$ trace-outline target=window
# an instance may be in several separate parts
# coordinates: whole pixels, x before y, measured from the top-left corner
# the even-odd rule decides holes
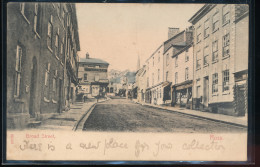
[[[64,45],[61,41],[60,48],[60,57],[62,60],[63,56],[64,50]]]
[[[225,70],[224,72],[223,70],[223,92],[230,90],[229,89],[229,70]]]
[[[175,72],[175,84],[177,84],[178,80],[178,72]]]
[[[205,66],[209,64],[209,59],[208,61],[209,55],[209,48],[207,45],[205,48],[204,46],[204,50],[203,55],[204,53],[203,60],[203,65]]]
[[[216,73],[212,75],[212,93],[214,93],[218,92],[218,73]]]
[[[95,75],[95,81],[99,81],[99,75]]]
[[[185,53],[185,60],[186,62],[190,60],[189,59],[188,48]]]
[[[44,90],[45,96],[43,97],[46,97],[44,98],[49,97],[49,81],[50,67],[50,63],[48,63],[46,64],[45,79],[45,83],[44,81],[45,87],[45,92]],[[45,99],[47,100],[49,99]]]
[[[166,81],[168,81],[168,76],[169,78],[168,74],[169,76],[169,71],[167,71],[166,74]]]
[[[59,17],[60,18],[61,7],[61,3],[58,3],[57,6],[56,10],[57,9],[58,18]]]
[[[197,85],[196,95],[197,93],[197,98],[200,98],[201,97],[200,93],[201,95],[201,91],[200,88],[202,87],[198,86]]]
[[[224,25],[230,22],[230,12],[229,9],[230,11],[229,7],[231,7],[229,5],[225,5],[224,7],[223,5],[223,23]]]
[[[225,57],[229,56],[230,51],[229,48],[230,40],[230,36],[228,32],[227,34],[223,36],[223,57]]]
[[[188,66],[185,70],[185,80],[188,80],[189,78],[189,70]]]
[[[57,89],[57,81],[56,83],[57,79],[57,70],[55,70],[54,73],[53,82],[53,86],[52,84],[53,88],[53,92],[56,93]]]
[[[48,29],[47,40],[47,44],[48,48],[52,51],[52,38],[53,30],[52,19],[52,15],[51,18],[49,22],[48,23]]]
[[[212,61],[214,62],[218,61],[218,40],[215,40],[212,44]]]
[[[178,56],[176,56],[175,61],[175,67],[178,67]]]
[[[158,83],[160,79],[160,69],[158,69]]]
[[[85,72],[84,77],[84,81],[87,81],[87,74]]]
[[[167,53],[166,58],[166,64],[168,67],[169,63],[169,53]]]
[[[201,29],[200,31],[201,26],[199,26],[196,31],[197,37],[197,42],[198,44],[201,40]]]
[[[59,36],[60,35],[56,34],[55,43],[54,53],[57,58],[58,58],[58,52],[59,40]]]
[[[218,30],[219,26],[219,12],[216,12],[213,16],[212,20],[213,24],[212,25],[212,30],[213,32],[217,30]]]
[[[154,85],[154,73],[152,73],[152,85]]]
[[[21,65],[22,56],[23,52],[21,46],[17,45],[16,61],[15,72],[16,70],[15,81],[15,88],[14,95],[15,97],[19,97],[20,96],[21,80],[21,68],[22,70]]]
[[[200,51],[201,50],[197,51],[196,56],[196,69],[200,69],[201,67],[201,59],[199,53],[200,55]]]
[[[37,3],[35,3],[34,18],[34,31],[39,37],[39,18],[40,20],[39,14],[40,12],[39,11],[40,7],[39,9],[39,4]]]
[[[149,87],[149,76],[147,79],[147,87]]]
[[[27,16],[28,12],[27,6],[29,6],[25,3],[20,3],[20,11],[24,18],[27,22],[29,24],[30,24],[29,20],[27,18],[29,17]]]
[[[204,38],[205,38],[209,36],[209,19],[205,21],[204,24]]]

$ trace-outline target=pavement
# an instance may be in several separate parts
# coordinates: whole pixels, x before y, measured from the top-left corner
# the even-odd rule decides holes
[[[81,102],[77,102],[73,104],[71,104],[70,109],[70,110],[60,113],[55,114],[51,117],[47,119],[42,121],[40,126],[36,127],[37,129],[52,130],[74,130],[76,127],[78,123],[87,113],[92,107],[92,106],[96,104],[97,102],[94,98],[93,100],[85,102],[86,103]],[[107,100],[105,99],[100,99],[99,102],[103,102]]]
[[[216,113],[204,112],[196,110],[194,110],[183,108],[167,106],[163,106],[146,103],[142,102],[138,102],[137,100],[134,100],[134,102],[140,104],[144,106],[148,106],[150,107],[163,109],[176,112],[182,113],[190,115],[207,119],[216,121],[228,123],[236,125],[244,126],[246,127],[248,126],[248,122],[247,115],[242,117],[238,117],[226,115]]]

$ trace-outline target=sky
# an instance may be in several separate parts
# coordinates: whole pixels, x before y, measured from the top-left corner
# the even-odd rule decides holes
[[[94,3],[77,3],[76,6],[78,21],[79,37],[81,50],[79,53],[79,57],[84,58],[88,51],[90,58],[98,58],[106,61],[110,64],[108,69],[124,70],[128,69],[134,72],[137,68],[138,55],[140,58],[140,64],[143,65],[144,63],[161,44],[168,39],[168,27],[180,28],[180,32],[191,25],[188,21],[204,4],[158,4],[138,3],[140,4],[115,3],[111,4],[105,3],[98,4]]]

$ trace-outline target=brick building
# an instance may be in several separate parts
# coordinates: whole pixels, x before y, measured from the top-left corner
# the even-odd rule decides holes
[[[67,74],[69,64],[76,70],[77,52],[80,48],[77,26],[76,9],[74,4],[64,3],[8,3],[7,10],[7,82],[9,86],[7,88],[7,128],[22,128],[36,121],[49,117],[54,113],[58,113],[65,109],[66,105],[69,107],[70,96],[69,95],[66,103],[66,94],[71,94],[72,89],[64,90],[64,85],[70,86],[71,78],[76,76],[76,73]],[[73,84],[77,84],[76,80]]]
[[[79,88],[80,86],[79,91],[83,92],[88,98],[93,98],[99,96],[105,96],[106,90],[107,87],[109,83],[107,70],[109,65],[107,62],[100,59],[92,58],[90,58],[88,53],[87,53],[85,58],[80,58],[79,64],[78,75],[78,76],[80,80]]]
[[[248,60],[248,49],[246,49],[248,46],[248,39],[244,39],[249,34],[245,34],[245,31],[238,28],[239,22],[236,22],[237,18],[248,10],[248,6],[239,4],[206,4],[198,12],[193,15],[189,21],[193,24],[195,29],[194,42],[194,76],[193,97],[197,99],[198,104],[195,105],[197,109],[232,115],[244,115],[245,112],[239,112],[235,110],[234,101],[235,95],[234,91],[235,79],[235,73],[240,71],[236,68],[238,64],[239,48],[242,45],[245,50],[242,51],[243,58],[239,60]],[[247,70],[247,63],[245,63],[243,70]],[[246,27],[248,27],[248,22],[242,24]],[[243,37],[240,39],[238,32]],[[242,39],[246,40],[241,42]]]

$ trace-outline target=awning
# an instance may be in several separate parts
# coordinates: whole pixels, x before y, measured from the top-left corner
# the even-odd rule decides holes
[[[177,91],[178,90],[185,89],[191,87],[192,87],[193,83],[193,82],[191,79],[190,81],[186,81],[180,84],[176,85],[174,85]]]

